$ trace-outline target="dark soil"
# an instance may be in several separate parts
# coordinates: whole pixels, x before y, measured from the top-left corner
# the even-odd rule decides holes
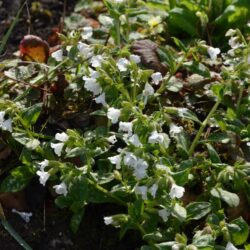
[[[53,197],[34,180],[27,188],[25,192],[27,207],[26,211],[34,213],[29,223],[25,223],[18,215],[11,212],[11,208],[5,208],[4,210],[7,220],[14,228],[34,250],[66,249],[83,250],[130,250],[135,249],[141,245],[140,238],[136,232],[128,232],[123,239],[119,239],[119,231],[111,226],[106,226],[102,217],[122,212],[121,208],[111,204],[89,205],[86,208],[85,214],[78,233],[75,235],[69,230],[69,224],[71,213],[67,210],[60,210],[54,204]],[[13,57],[13,52],[18,51],[18,46],[24,35],[30,34],[37,35],[46,40],[47,40],[53,29],[59,27],[64,13],[64,0],[44,0],[36,1],[28,0],[29,9],[29,13],[25,7],[7,43],[4,54],[0,56],[0,61],[4,59]],[[4,0],[0,2],[0,39],[6,33],[23,1],[19,0]],[[18,250],[23,248],[7,233],[0,223],[0,250]],[[67,1],[65,16],[69,15],[73,11],[76,0]],[[0,168],[2,168],[1,163],[0,161]]]

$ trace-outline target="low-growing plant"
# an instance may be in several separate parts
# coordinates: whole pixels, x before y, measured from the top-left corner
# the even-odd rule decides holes
[[[131,33],[125,34],[127,28],[137,24],[129,21],[129,13],[124,4],[152,6],[156,9],[163,3],[144,2],[136,3],[120,1],[114,6],[112,1],[103,1],[111,16],[102,17],[103,22],[113,18],[114,23],[104,27],[112,37],[107,43],[96,44],[92,36],[92,29],[75,30],[61,36],[63,47],[52,54],[47,63],[9,64],[5,63],[0,85],[0,111],[1,143],[9,145],[19,160],[18,166],[5,166],[11,169],[9,174],[1,183],[1,192],[16,192],[26,187],[33,178],[39,178],[41,185],[46,186],[54,196],[56,205],[73,211],[70,226],[74,233],[78,230],[86,206],[91,203],[113,203],[123,206],[126,212],[118,214],[107,214],[103,223],[119,228],[121,237],[129,230],[138,230],[144,243],[141,250],[160,249],[238,249],[234,246],[249,249],[249,217],[248,210],[250,198],[249,176],[250,172],[249,158],[250,144],[249,76],[250,50],[249,43],[239,29],[229,29],[226,35],[230,48],[226,53],[221,53],[220,49],[212,47],[202,40],[195,39],[187,46],[176,37],[172,38],[172,45],[160,46],[158,50],[159,56],[168,70],[166,75],[146,68],[140,57],[131,51],[129,42]],[[169,1],[168,18],[173,14],[175,9],[201,8],[208,3],[216,5],[217,1],[203,1],[202,5],[193,4],[189,1]],[[123,23],[120,14],[127,20]],[[230,1],[225,1],[228,7]],[[98,39],[98,34],[93,33]]]

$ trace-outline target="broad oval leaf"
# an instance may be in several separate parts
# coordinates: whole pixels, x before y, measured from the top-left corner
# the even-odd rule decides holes
[[[186,206],[187,214],[187,218],[190,220],[198,220],[207,215],[211,210],[211,204],[208,202],[192,202]]]

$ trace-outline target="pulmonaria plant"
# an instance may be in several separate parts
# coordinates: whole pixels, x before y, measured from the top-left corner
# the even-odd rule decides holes
[[[0,126],[3,131],[5,142],[10,138],[24,148],[20,156],[21,168],[14,169],[9,178],[2,185],[3,189],[15,182],[20,173],[27,174],[28,182],[34,175],[43,186],[48,186],[56,198],[56,203],[60,208],[68,207],[74,213],[71,223],[75,231],[80,224],[85,206],[90,203],[113,203],[124,207],[119,214],[105,214],[104,223],[121,229],[122,235],[129,229],[138,230],[146,245],[142,249],[152,250],[159,249],[235,249],[244,245],[248,237],[248,227],[243,218],[228,219],[227,213],[239,205],[239,196],[245,195],[248,199],[249,180],[249,163],[242,158],[250,141],[249,128],[249,44],[242,45],[242,51],[238,51],[237,41],[242,44],[242,37],[233,32],[230,36],[238,38],[229,42],[235,51],[235,59],[228,53],[221,53],[220,49],[209,46],[186,47],[182,43],[178,52],[176,48],[169,49],[164,58],[171,58],[168,75],[164,76],[160,72],[146,69],[141,57],[129,52],[127,47],[120,46],[118,51],[111,46],[89,44],[95,34],[91,28],[85,26],[75,38],[71,36],[62,48],[52,54],[49,63],[50,70],[61,73],[67,82],[59,99],[57,93],[50,100],[56,107],[46,120],[56,126],[54,130],[43,136],[36,131],[39,126],[35,126],[39,116],[41,120],[50,109],[43,102],[40,106],[35,103],[30,107],[29,101],[21,100],[26,106],[24,111],[19,108],[12,119],[6,117],[5,111],[0,111]],[[64,82],[50,73],[44,76],[44,80]],[[226,149],[237,154],[234,159],[226,159],[225,155]],[[159,26],[162,20],[153,17],[148,24]],[[115,8],[123,8],[126,1],[116,1]],[[0,102],[0,108],[7,111],[7,104]],[[120,26],[119,17],[113,17],[117,21]],[[217,72],[209,72],[208,67]],[[201,47],[203,54],[198,54]],[[68,128],[73,123],[74,129]],[[201,222],[198,228],[196,222]]]

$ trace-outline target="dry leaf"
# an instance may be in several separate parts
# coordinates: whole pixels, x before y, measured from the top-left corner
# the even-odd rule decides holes
[[[142,64],[146,67],[154,70],[158,72],[160,72],[164,75],[165,75],[167,71],[167,67],[161,63],[158,55],[157,52],[158,45],[150,40],[138,40],[140,41],[136,41],[133,43],[131,48],[133,53],[140,56],[141,58]]]
[[[26,35],[21,42],[19,46],[19,47],[21,54],[23,60],[28,61],[33,61],[41,63],[46,63],[48,59],[49,55],[49,47],[48,43],[44,40],[43,41],[40,37],[32,35]]]

